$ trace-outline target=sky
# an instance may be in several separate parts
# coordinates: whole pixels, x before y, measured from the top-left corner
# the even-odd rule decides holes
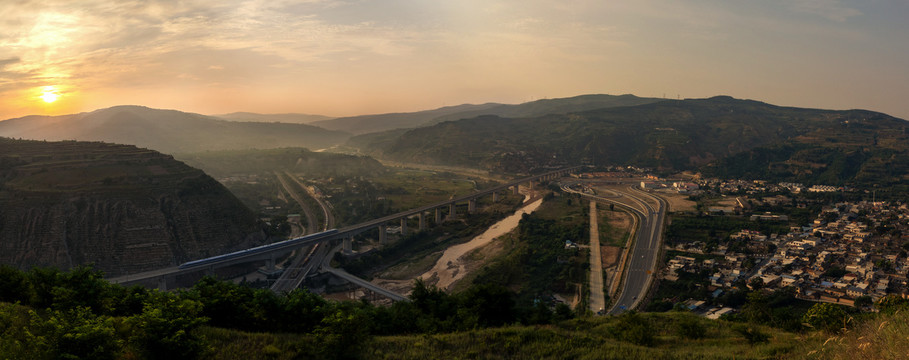
[[[340,116],[422,110],[465,103],[512,103],[585,94],[633,94],[646,97],[699,98],[721,95],[758,100],[778,105],[834,109],[870,109],[909,119],[909,20],[909,1],[903,0],[615,0],[161,0],[1,0],[0,5],[0,120],[32,114],[68,114],[127,104],[210,114],[244,111],[264,113],[302,113]]]

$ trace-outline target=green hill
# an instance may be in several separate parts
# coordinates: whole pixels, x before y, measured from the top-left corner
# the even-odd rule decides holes
[[[566,98],[544,99],[513,105],[500,105],[487,109],[472,111],[466,111],[435,118],[429,125],[446,121],[453,121],[487,115],[516,118],[541,116],[552,114],[565,114],[575,112],[618,107],[643,105],[664,100],[656,98],[643,98],[628,94],[622,95],[589,94]]]
[[[241,174],[254,174],[269,173],[280,170],[290,171],[312,177],[364,176],[384,173],[385,167],[373,158],[324,152],[315,152],[302,148],[280,148],[260,150],[233,150],[202,152],[176,155],[177,158],[194,167],[201,169],[215,177],[222,177]]]
[[[557,115],[523,118],[484,116],[409,130],[399,136],[369,139],[372,145],[367,151],[393,160],[479,167],[516,172],[530,172],[540,168],[580,163],[603,165],[634,165],[669,170],[704,170],[719,176],[791,179],[818,181],[858,181],[885,176],[895,182],[907,176],[906,160],[897,166],[887,167],[882,164],[904,159],[909,153],[909,123],[883,114],[860,110],[838,111],[781,107],[759,102],[722,97],[708,99],[670,100],[636,106],[610,108]]]
[[[506,117],[529,117],[614,107],[639,105],[658,101],[662,99],[648,98],[640,98],[633,95],[623,95],[617,96],[609,95],[593,94],[566,98],[544,99],[514,105],[491,103],[476,105],[467,104],[417,112],[356,116],[316,122],[311,124],[329,129],[345,131],[357,135],[386,132],[390,130],[412,128],[431,125],[442,122],[471,118],[486,115],[492,115]]]
[[[155,151],[128,146],[94,142],[42,142],[0,138],[0,263],[26,269],[38,266],[51,266],[65,269],[82,264],[92,263],[110,276],[125,275],[175,265],[190,260],[264,244],[265,236],[255,215],[220,184],[202,172]]]

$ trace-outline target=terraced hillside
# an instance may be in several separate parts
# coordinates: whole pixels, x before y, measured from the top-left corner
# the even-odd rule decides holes
[[[93,142],[41,142],[0,138],[0,263],[25,269],[37,266],[52,266],[66,269],[79,264],[93,263],[110,276],[129,274],[177,264],[189,260],[265,243],[265,236],[255,216],[219,183],[202,172],[155,151],[130,146]]]

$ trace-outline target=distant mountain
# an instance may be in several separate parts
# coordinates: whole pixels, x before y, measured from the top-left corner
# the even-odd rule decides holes
[[[248,122],[234,122],[203,115],[170,110],[161,110],[138,106],[118,106],[86,113],[58,116],[32,116],[0,121],[0,136],[40,140],[74,140],[101,141],[134,145],[169,153],[230,149],[269,148],[295,146],[317,149],[331,146],[345,141],[349,135],[338,131],[331,131],[303,124]]]
[[[65,269],[82,264],[92,263],[109,276],[125,275],[179,264],[186,261],[264,244],[266,236],[256,216],[219,183],[202,172],[160,153],[131,146],[92,142],[45,142],[0,138],[0,263],[24,269],[39,266],[51,266]]]
[[[235,113],[215,115],[210,116],[230,121],[249,122],[275,122],[290,123],[305,124],[320,121],[335,119],[331,117],[320,115],[290,113],[278,114],[262,114],[246,112],[235,112]]]
[[[628,94],[618,96],[599,94],[592,94],[565,98],[543,99],[515,105],[501,105],[486,109],[470,111],[465,111],[454,114],[437,117],[428,125],[441,122],[472,118],[484,115],[491,115],[514,118],[525,117],[533,117],[554,114],[563,114],[591,110],[627,106],[634,106],[652,103],[663,100],[656,98],[643,98]]]
[[[575,97],[539,100],[515,105],[492,103],[477,105],[468,104],[410,113],[399,113],[338,118],[331,120],[315,122],[314,125],[328,129],[345,131],[357,135],[399,129],[412,128],[431,125],[441,122],[471,118],[484,115],[495,115],[505,117],[528,117],[552,114],[563,114],[571,112],[622,106],[632,106],[655,102],[663,99],[647,98],[640,98],[633,95],[584,95]]]
[[[337,119],[318,121],[311,124],[313,125],[332,130],[342,131],[354,134],[362,134],[402,128],[411,128],[424,125],[430,122],[437,117],[468,111],[476,111],[500,106],[502,104],[491,103],[478,105],[466,104],[462,105],[445,107],[433,110],[405,113],[394,113],[335,118]]]
[[[516,172],[531,172],[541,168],[581,163],[648,166],[666,170],[702,170],[721,176],[778,179],[799,179],[808,182],[889,181],[909,181],[909,122],[883,114],[860,110],[838,111],[781,107],[755,101],[734,99],[729,97],[715,97],[710,99],[668,100],[636,106],[618,107],[565,114],[523,118],[508,118],[489,116],[446,122],[397,134],[391,133],[367,138],[372,146],[367,152],[394,160],[480,167]]]

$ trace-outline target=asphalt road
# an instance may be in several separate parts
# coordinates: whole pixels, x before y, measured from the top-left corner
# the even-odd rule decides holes
[[[587,194],[572,189],[568,186],[562,186],[563,190],[580,194],[585,197],[600,202],[627,206],[640,220],[640,225],[637,231],[632,249],[626,264],[621,289],[617,298],[607,313],[612,314],[618,314],[636,308],[647,291],[653,278],[657,264],[657,259],[661,245],[662,227],[667,206],[664,200],[647,192],[629,187],[620,191],[615,191],[615,196],[609,198]],[[591,283],[591,292],[595,289]],[[656,202],[656,207],[650,202]]]
[[[639,190],[631,189],[620,193],[638,204],[641,208],[643,216],[641,220],[641,225],[627,263],[623,285],[620,293],[609,313],[618,314],[636,308],[646,293],[652,281],[656,269],[659,252],[661,246],[662,226],[665,217],[666,205],[662,199]],[[645,199],[649,199],[657,201],[656,209]]]

